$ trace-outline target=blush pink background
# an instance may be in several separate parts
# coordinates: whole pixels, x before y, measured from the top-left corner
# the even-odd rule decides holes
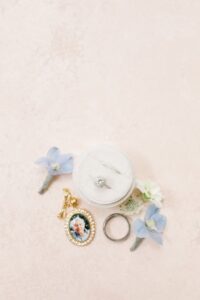
[[[200,23],[200,2],[181,0],[135,0],[131,1],[107,0],[0,0],[0,164],[1,168],[0,177],[1,184],[0,195],[0,300],[62,300],[67,299],[80,300],[169,300],[200,300],[200,200],[199,196],[200,144],[199,134],[200,130],[199,112],[200,108]],[[89,246],[84,248],[75,247],[65,239],[62,222],[55,218],[62,202],[62,187],[67,186],[74,188],[70,177],[64,176],[55,182],[46,195],[40,196],[37,191],[45,175],[44,171],[34,165],[34,161],[54,145],[59,146],[63,151],[78,154],[92,146],[101,143],[113,143],[127,154],[132,161],[138,178],[154,180],[161,185],[165,198],[163,212],[168,218],[164,247],[160,247],[150,241],[145,241],[135,253],[128,252],[134,237],[120,244],[113,243],[105,239],[102,230],[103,219],[114,209],[106,210],[90,207],[82,200],[82,205],[94,213],[97,224],[96,240]]]

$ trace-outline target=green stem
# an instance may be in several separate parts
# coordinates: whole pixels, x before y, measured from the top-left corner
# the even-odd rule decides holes
[[[130,251],[135,251],[143,241],[145,239],[143,238],[136,237],[136,238],[131,248],[130,247]]]
[[[46,191],[53,180],[53,178],[54,176],[48,173],[42,186],[38,192],[40,193],[38,194],[42,194]]]

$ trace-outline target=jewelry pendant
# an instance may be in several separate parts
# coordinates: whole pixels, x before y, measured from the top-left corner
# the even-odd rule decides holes
[[[64,219],[65,219],[65,223],[64,228],[65,228],[65,232],[69,240],[74,244],[80,246],[84,246],[90,243],[94,238],[96,229],[95,226],[95,222],[91,213],[84,209],[78,208],[77,209],[78,204],[78,200],[76,197],[72,196],[71,192],[67,189],[64,189],[64,200],[63,207],[61,211],[58,215],[59,218]],[[69,208],[71,207],[74,209],[68,213],[67,214],[67,209]]]

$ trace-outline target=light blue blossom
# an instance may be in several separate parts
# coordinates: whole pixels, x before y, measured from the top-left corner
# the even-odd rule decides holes
[[[136,240],[134,244],[131,248],[132,251],[136,249],[145,237],[146,238],[150,238],[152,239],[159,244],[162,245],[163,241],[162,240],[162,234],[165,228],[167,222],[166,217],[162,215],[159,213],[160,209],[155,205],[151,204],[147,209],[144,221],[140,219],[135,220],[133,227],[135,235],[137,236]]]
[[[53,179],[54,176],[56,176],[64,174],[72,173],[73,169],[73,156],[70,154],[61,154],[59,149],[57,147],[53,147],[49,149],[49,150],[46,157],[42,157],[36,161],[36,164],[38,164],[46,168],[48,172],[47,176],[40,190],[39,191],[41,194],[45,192],[48,188]]]

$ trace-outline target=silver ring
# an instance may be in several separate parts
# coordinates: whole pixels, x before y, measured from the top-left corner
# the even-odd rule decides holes
[[[100,188],[104,188],[105,187],[109,189],[111,189],[111,187],[106,183],[106,179],[102,177],[98,176],[95,180],[95,185]]]
[[[114,213],[110,215],[105,219],[103,226],[103,231],[105,235],[109,240],[113,241],[118,242],[126,240],[129,236],[130,235],[131,227],[128,219],[127,216],[124,215],[120,213]],[[110,220],[116,217],[121,217],[125,219],[127,223],[128,226],[128,230],[125,236],[121,238],[117,239],[110,236],[107,232],[107,226]]]

